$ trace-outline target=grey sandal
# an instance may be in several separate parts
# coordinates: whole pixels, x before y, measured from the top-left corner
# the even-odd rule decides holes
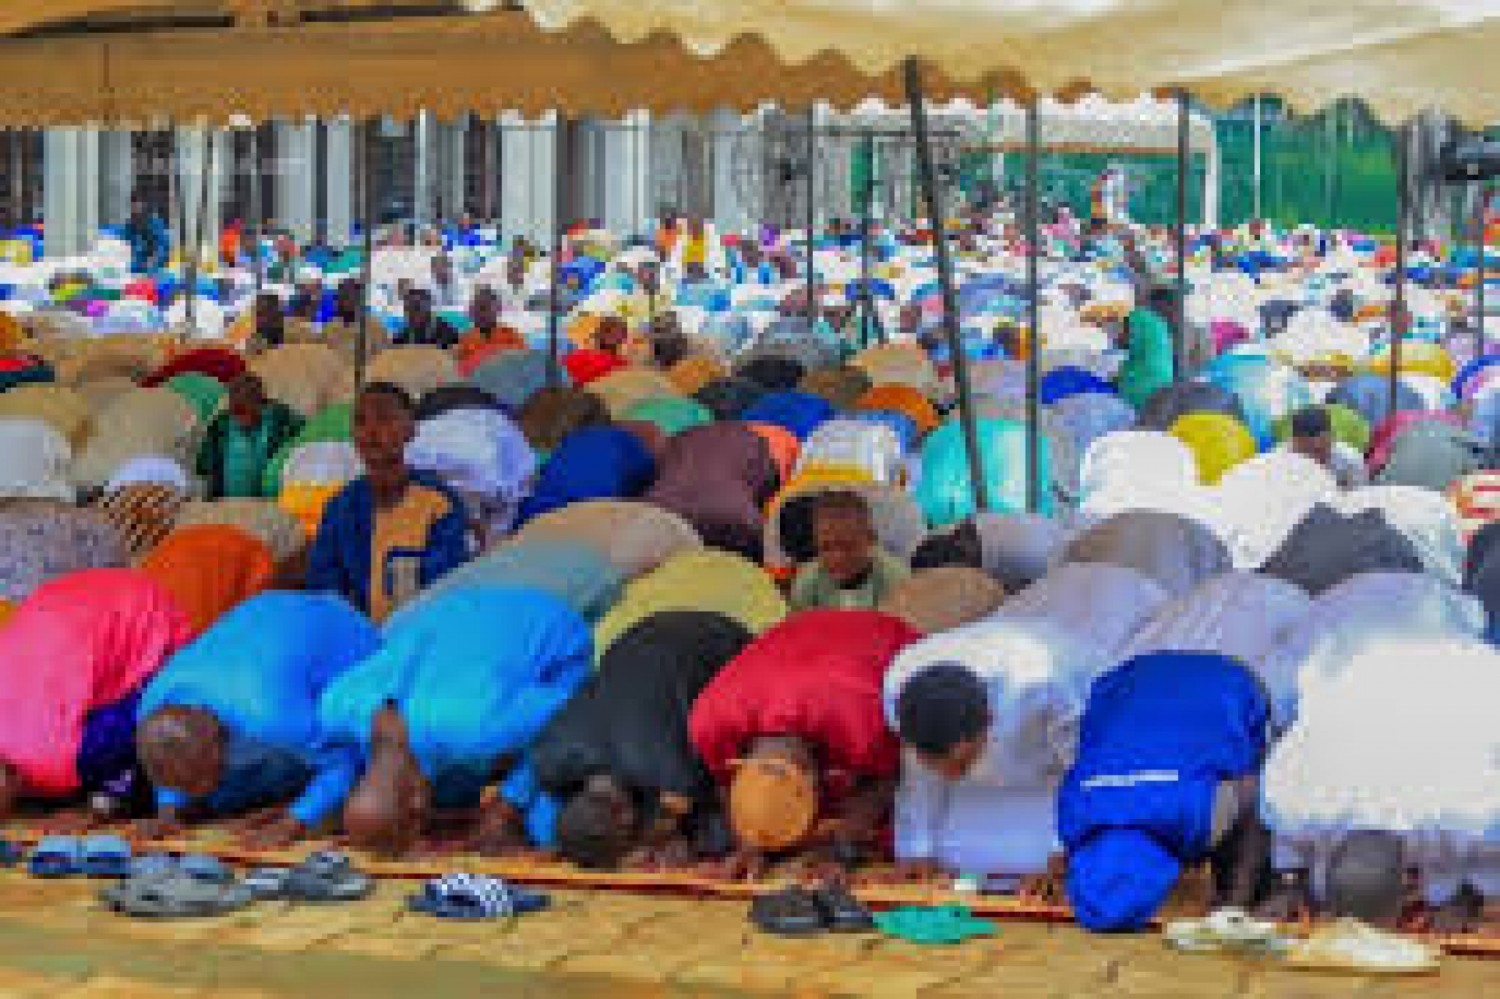
[[[101,891],[99,898],[115,911],[138,918],[200,918],[224,915],[246,907],[254,900],[248,889],[239,884],[213,884],[178,872],[159,876],[130,878]]]

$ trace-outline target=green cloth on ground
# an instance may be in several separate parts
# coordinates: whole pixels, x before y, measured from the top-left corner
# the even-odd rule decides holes
[[[968,907],[960,905],[902,907],[873,914],[876,927],[884,934],[918,944],[957,944],[974,937],[994,935],[997,926],[991,921],[973,917]]]
[[[894,588],[910,576],[910,569],[903,561],[878,547],[873,554],[873,563],[869,573],[861,585],[847,588],[841,587],[831,578],[818,560],[808,563],[797,574],[789,594],[789,606],[795,611],[817,608],[858,609],[877,610]]]
[[[1129,339],[1126,358],[1118,374],[1117,383],[1120,395],[1138,411],[1155,391],[1173,383],[1173,346],[1170,326],[1164,318],[1149,308],[1137,307],[1130,314],[1127,320]]]

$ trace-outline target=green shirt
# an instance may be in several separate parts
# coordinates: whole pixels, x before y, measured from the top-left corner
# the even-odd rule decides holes
[[[236,420],[230,420],[224,436],[223,469],[223,495],[227,498],[261,498],[264,468],[269,459],[269,421],[263,417],[255,427],[247,431]]]
[[[789,602],[792,610],[805,610],[814,608],[877,609],[894,588],[910,575],[909,567],[901,560],[881,549],[877,549],[869,572],[860,584],[850,587],[840,587],[826,572],[820,562],[815,561],[804,566],[798,573],[791,588]]]

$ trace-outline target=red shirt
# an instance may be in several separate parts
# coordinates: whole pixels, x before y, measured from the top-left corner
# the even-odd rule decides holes
[[[617,355],[610,352],[591,348],[573,351],[564,358],[564,366],[575,385],[583,386],[627,366],[627,362]]]
[[[901,650],[921,635],[898,618],[875,611],[822,609],[796,613],[762,635],[720,671],[694,704],[688,724],[692,743],[718,783],[728,783],[732,762],[743,754],[753,739],[764,736],[796,736],[813,744],[824,767],[823,790],[832,801],[847,795],[859,778],[891,779],[899,770],[899,744],[886,724],[882,709],[882,683],[887,668]]]

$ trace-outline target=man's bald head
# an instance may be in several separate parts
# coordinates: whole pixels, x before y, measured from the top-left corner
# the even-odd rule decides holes
[[[224,733],[218,718],[206,709],[190,707],[167,707],[154,712],[139,724],[136,734],[138,756],[149,780],[154,786],[176,790],[193,797],[201,797],[214,792],[221,779],[224,755]]]
[[[1339,843],[1330,860],[1327,873],[1327,899],[1330,912],[1337,916],[1352,916],[1370,923],[1389,922],[1399,917],[1405,898],[1405,873],[1407,865],[1404,846],[1400,837],[1390,832],[1362,830],[1350,833]]]

